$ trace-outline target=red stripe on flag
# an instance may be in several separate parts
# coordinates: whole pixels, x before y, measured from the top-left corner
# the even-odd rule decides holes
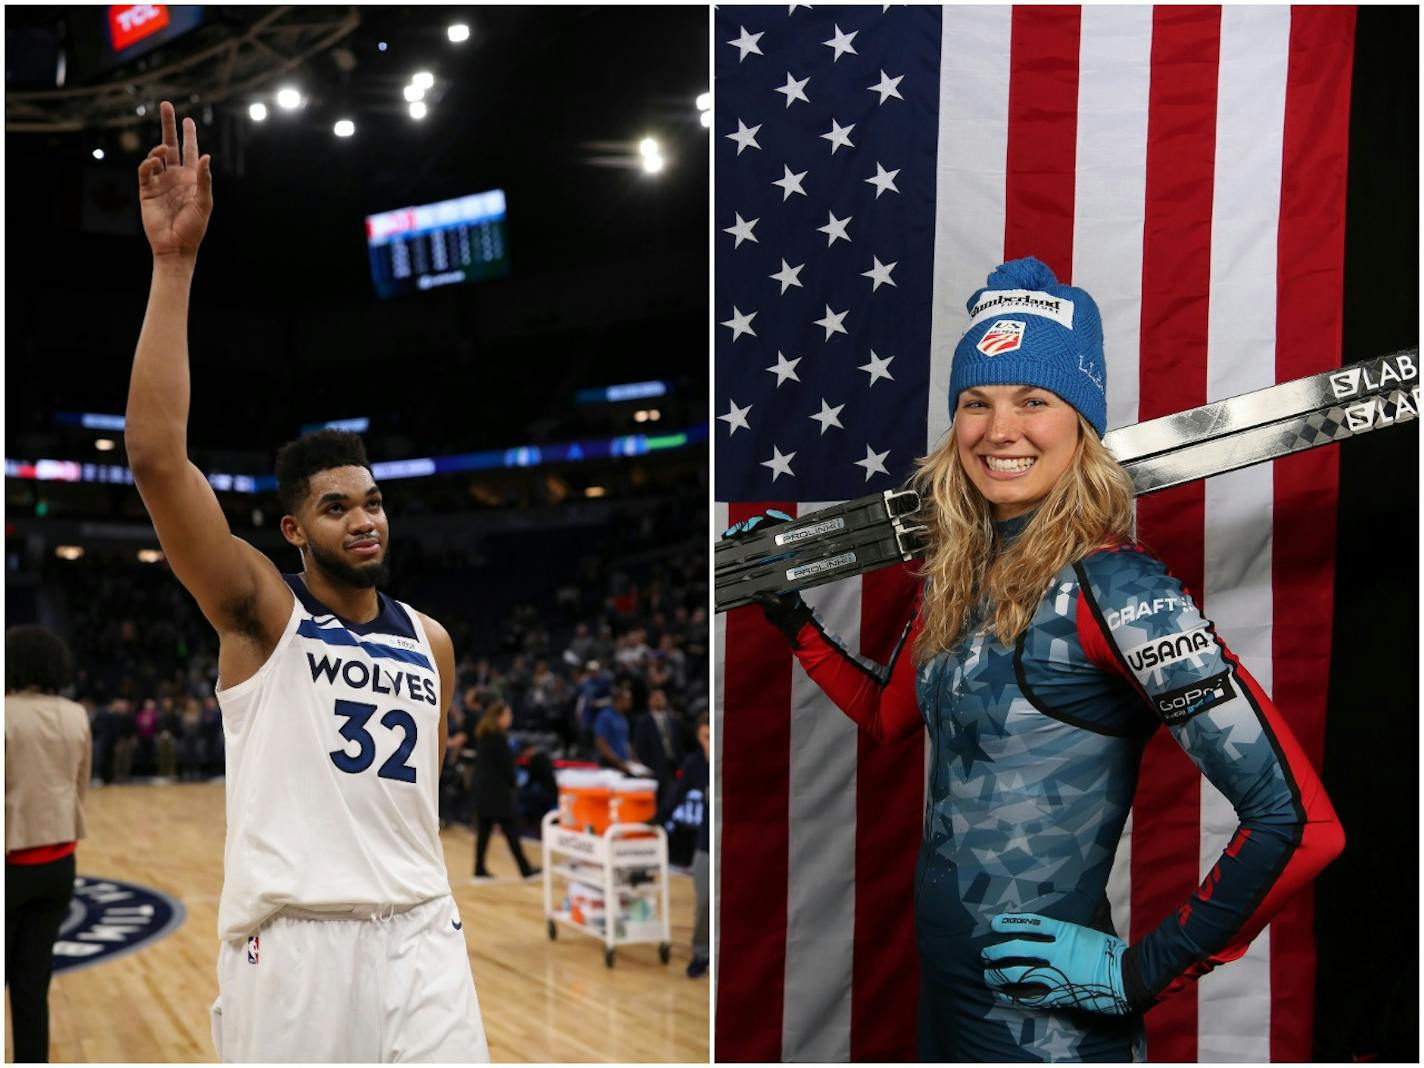
[[[1294,7],[1292,13],[1286,94],[1278,245],[1276,378],[1282,382],[1340,365],[1342,337],[1346,183],[1355,13],[1354,7]],[[1274,464],[1274,528],[1290,534],[1273,542],[1273,695],[1312,766],[1322,765],[1331,641],[1338,476],[1338,450],[1314,449]],[[1312,1053],[1315,960],[1312,887],[1307,887],[1278,914],[1271,924],[1271,1060],[1306,1061]]]
[[[916,1060],[915,1025],[919,976],[914,924],[913,877],[922,834],[921,816],[924,805],[924,731],[894,746],[875,741],[865,730],[857,733],[856,812],[856,886],[850,1058],[858,1062],[911,1061]],[[918,583],[903,565],[866,574],[862,581],[861,655],[887,664],[914,610]],[[899,654],[908,658],[913,652],[907,645]]]
[[[1070,282],[1072,272],[1081,9],[1075,6],[1015,6],[1012,17],[1006,168],[1004,260],[1033,255],[1047,263],[1061,281]]]
[[[732,611],[727,618],[722,686],[724,715],[721,742],[721,792],[717,799],[722,830],[716,1047],[719,1061],[781,1061],[787,906],[789,827],[788,808],[792,660],[785,637],[766,621],[759,607],[750,606]],[[730,503],[729,522],[735,523],[773,507],[796,515],[794,503]]]
[[[1141,328],[1139,419],[1146,420],[1205,403],[1220,17],[1220,8],[1164,6],[1154,8],[1146,163]],[[1131,849],[1131,940],[1145,936],[1194,892],[1200,881],[1200,774],[1165,731],[1158,731],[1145,748],[1135,800]],[[1191,590],[1201,590],[1204,565],[1204,487],[1200,482],[1149,496],[1139,503],[1139,539],[1157,553]],[[1145,1018],[1149,1058],[1154,1061],[1195,1061],[1197,1057],[1197,999],[1194,985],[1165,1000]]]

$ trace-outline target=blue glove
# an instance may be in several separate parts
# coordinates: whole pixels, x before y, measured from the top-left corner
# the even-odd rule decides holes
[[[1074,1008],[1111,1015],[1125,1015],[1133,1011],[1126,997],[1121,963],[1128,946],[1123,940],[1083,926],[1035,914],[1002,914],[991,919],[992,931],[1014,937],[985,947],[982,954],[986,982],[1000,1001],[1031,1008]]]
[[[768,592],[756,594],[754,599],[760,605],[767,620],[784,633],[794,648],[799,631],[811,617],[812,611],[798,593],[779,595]],[[756,515],[735,524],[724,531],[722,537],[736,540],[748,536],[762,526],[770,526],[793,521],[792,517],[780,510],[770,509],[760,515]]]

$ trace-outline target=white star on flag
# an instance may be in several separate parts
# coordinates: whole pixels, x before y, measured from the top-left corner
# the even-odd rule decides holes
[[[874,284],[872,291],[878,290],[881,284],[897,285],[889,274],[898,263],[882,264],[877,257],[873,256],[874,263],[870,271],[862,272],[863,277],[871,278]]]
[[[828,237],[827,248],[838,239],[843,239],[850,243],[851,239],[846,231],[846,227],[853,217],[849,216],[843,219],[837,219],[832,212],[828,212],[829,219],[827,225],[817,228],[818,232],[826,233]]]
[[[872,348],[870,352],[870,362],[865,365],[860,365],[858,369],[866,372],[870,375],[867,387],[872,386],[881,378],[893,381],[894,379],[888,369],[890,363],[895,357],[891,356],[880,358]]]
[[[737,153],[738,157],[746,147],[751,147],[760,150],[760,146],[754,137],[761,128],[760,124],[754,127],[747,128],[742,120],[738,118],[738,129],[736,133],[725,135],[729,139],[736,141],[738,145]]]
[[[798,82],[788,70],[786,84],[774,90],[786,96],[786,109],[796,100],[800,100],[809,103],[809,99],[803,91],[810,79],[809,75]]]
[[[876,200],[884,192],[888,190],[896,193],[900,192],[894,183],[894,180],[901,170],[886,171],[877,160],[876,167],[876,175],[863,180],[876,187]]]
[[[790,462],[797,454],[793,452],[783,455],[774,444],[772,457],[766,461],[762,461],[760,465],[769,467],[772,471],[772,479],[773,483],[783,473],[794,478],[794,472],[791,468]]]
[[[853,31],[848,34],[843,33],[838,24],[834,25],[835,35],[832,39],[821,43],[835,50],[833,62],[838,61],[843,53],[858,54],[852,43],[859,31]]]
[[[751,328],[751,321],[758,313],[754,311],[744,315],[734,306],[732,319],[720,324],[729,327],[733,330],[733,343],[744,333],[748,334],[754,337],[758,335]]]
[[[768,276],[781,283],[781,292],[783,296],[790,286],[803,287],[799,279],[799,272],[804,269],[804,264],[792,268],[783,257],[781,271]]]
[[[820,423],[820,431],[822,435],[831,427],[845,429],[837,417],[846,405],[842,404],[832,408],[823,396],[821,404],[821,411],[817,414],[813,414],[809,418]]]
[[[732,227],[724,228],[724,232],[731,234],[736,238],[734,248],[739,247],[744,240],[759,243],[752,230],[760,219],[743,220],[739,213],[735,213],[736,222]]]
[[[825,340],[829,341],[834,333],[849,334],[842,324],[849,310],[838,313],[833,312],[830,306],[826,304],[826,314],[823,319],[814,321],[815,325],[824,327],[826,334]]]
[[[788,16],[794,13],[798,7],[804,7],[810,11],[812,4],[801,2],[803,3],[790,3],[788,6]]]
[[[868,443],[866,449],[866,457],[862,460],[853,462],[858,466],[862,466],[865,470],[865,482],[869,480],[875,473],[888,474],[884,461],[889,456],[889,450],[876,453]]]
[[[888,77],[885,71],[880,69],[880,80],[877,84],[866,87],[870,91],[874,91],[880,94],[879,104],[883,104],[889,97],[904,100],[897,88],[899,84],[903,79],[904,75],[893,78]]]
[[[787,165],[783,165],[784,174],[782,179],[773,181],[772,184],[783,189],[783,203],[794,193],[804,196],[807,195],[800,182],[808,172],[804,171],[793,174]]]
[[[779,350],[777,356],[777,363],[765,370],[777,375],[777,389],[788,379],[799,382],[800,380],[795,370],[802,358],[800,357],[788,360]]]
[[[754,34],[749,34],[746,28],[742,25],[739,37],[726,43],[740,49],[739,62],[743,61],[749,53],[761,55],[763,54],[757,43],[765,31]]]
[[[832,122],[832,129],[828,132],[819,136],[831,142],[831,154],[834,155],[841,146],[852,148],[856,146],[849,140],[849,133],[856,127],[854,123],[844,127],[840,126],[833,117]]]
[[[737,429],[742,428],[750,430],[749,424],[746,417],[752,406],[750,404],[744,407],[737,406],[734,401],[729,398],[730,408],[729,412],[716,418],[729,423],[729,435],[734,434]]]

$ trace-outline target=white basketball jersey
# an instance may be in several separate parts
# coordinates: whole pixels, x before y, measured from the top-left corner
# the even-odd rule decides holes
[[[225,737],[227,830],[218,932],[223,939],[244,938],[285,905],[335,911],[344,906],[414,905],[450,893],[438,825],[438,732],[444,728],[439,673],[431,646],[415,611],[379,593],[380,613],[371,623],[357,624],[336,617],[310,594],[300,576],[285,576],[295,595],[292,615],[273,653],[253,677],[218,693]]]

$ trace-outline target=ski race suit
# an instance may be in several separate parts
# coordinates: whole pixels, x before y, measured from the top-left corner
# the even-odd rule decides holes
[[[924,724],[932,750],[923,838],[915,878],[917,938],[920,958],[919,1053],[922,1061],[1139,1060],[1144,1057],[1140,1011],[1123,1016],[1028,1008],[995,1000],[985,981],[981,950],[1004,935],[990,935],[989,920],[1004,912],[1031,912],[1113,933],[1105,889],[1115,850],[1133,799],[1143,744],[1159,723],[1235,808],[1240,824],[1202,886],[1123,956],[1123,980],[1129,1004],[1141,1011],[1219,964],[1239,957],[1272,915],[1341,850],[1344,835],[1320,783],[1276,707],[1216,634],[1181,583],[1140,546],[1128,545],[1095,551],[1057,574],[1023,635],[1010,648],[986,633],[977,617],[953,649],[916,668],[910,655],[921,625],[916,611],[886,668],[853,655],[813,617],[796,630],[795,655],[812,679],[863,729],[888,742],[905,738]],[[1023,530],[1025,517],[997,525],[1000,545]]]

